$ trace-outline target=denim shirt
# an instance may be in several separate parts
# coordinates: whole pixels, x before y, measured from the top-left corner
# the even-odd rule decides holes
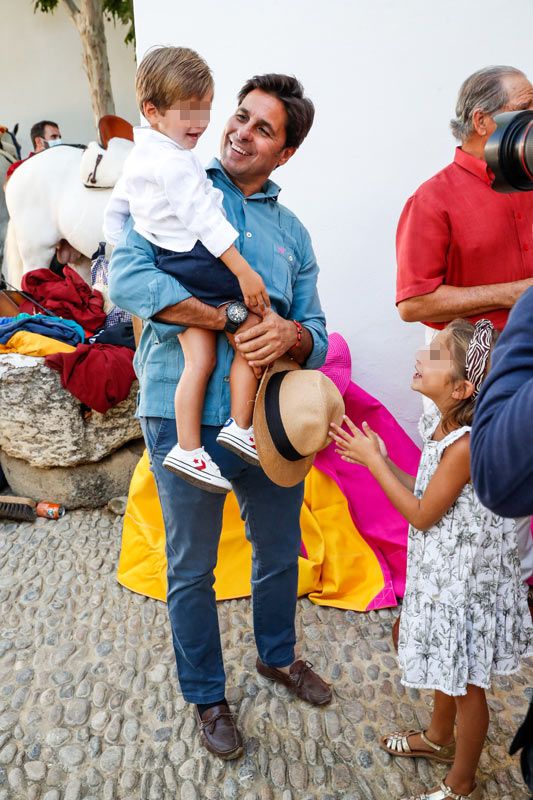
[[[224,208],[229,221],[240,234],[235,245],[252,267],[262,276],[271,300],[272,309],[282,317],[301,321],[313,338],[313,348],[305,364],[305,368],[318,368],[324,363],[327,351],[327,335],[325,321],[317,290],[318,267],[308,232],[294,214],[277,202],[279,187],[269,179],[260,191],[246,198],[231,181],[215,158],[206,170],[214,186],[224,193]],[[174,393],[184,365],[184,358],[177,336],[183,327],[156,322],[152,318],[165,308],[181,302],[191,296],[175,278],[157,269],[155,262],[155,247],[135,231],[131,219],[127,223],[110,261],[109,284],[110,296],[113,303],[146,321],[135,357],[134,366],[140,385],[137,416],[174,418]],[[229,373],[234,351],[222,332],[217,338],[217,362],[207,387],[202,418],[203,425],[221,425],[228,418],[230,409]]]

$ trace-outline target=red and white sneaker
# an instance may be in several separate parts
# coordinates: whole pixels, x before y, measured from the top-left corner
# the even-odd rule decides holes
[[[233,418],[229,418],[226,422],[218,435],[216,440],[218,444],[239,456],[247,462],[254,465],[259,465],[259,459],[256,448],[254,436],[253,425],[246,429],[240,428]]]
[[[189,483],[207,491],[215,493],[226,493],[232,490],[231,483],[221,475],[220,469],[203,447],[190,451],[184,450],[177,443],[167,455],[163,462],[163,466]]]

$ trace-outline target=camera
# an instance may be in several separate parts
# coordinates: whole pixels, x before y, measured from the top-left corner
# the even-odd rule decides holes
[[[504,193],[533,190],[533,109],[514,112],[504,112],[493,117],[497,126],[496,130],[487,141],[485,149],[485,158],[489,167],[496,176],[491,188],[499,192]]]

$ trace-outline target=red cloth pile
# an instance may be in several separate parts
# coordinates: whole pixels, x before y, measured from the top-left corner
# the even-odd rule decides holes
[[[22,281],[22,289],[29,294],[39,303],[56,316],[76,321],[87,331],[93,333],[102,328],[106,318],[106,314],[103,309],[104,300],[101,293],[93,289],[71,268],[67,266],[64,269],[64,277],[57,275],[49,269],[37,269],[25,274]],[[33,314],[41,310],[29,301],[25,301],[20,307],[20,312]]]
[[[54,354],[46,357],[44,364],[60,373],[62,386],[88,407],[102,414],[128,397],[135,375],[132,364],[134,352],[127,347],[94,343],[90,345],[79,344],[74,352]]]

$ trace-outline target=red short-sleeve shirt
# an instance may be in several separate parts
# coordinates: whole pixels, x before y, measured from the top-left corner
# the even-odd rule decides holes
[[[396,302],[435,291],[442,284],[463,287],[509,282],[533,277],[533,192],[499,193],[491,188],[493,177],[485,162],[465,153],[457,147],[454,162],[423,184],[407,202],[400,218],[397,233],[397,285]],[[509,312],[508,308],[484,313],[499,330],[505,326]],[[442,328],[447,324],[428,321],[427,326]],[[481,317],[468,318],[474,322]]]
[[[6,180],[11,177],[13,173],[18,167],[35,154],[34,152],[30,152],[26,159],[22,159],[14,162],[9,166],[6,172]]]

